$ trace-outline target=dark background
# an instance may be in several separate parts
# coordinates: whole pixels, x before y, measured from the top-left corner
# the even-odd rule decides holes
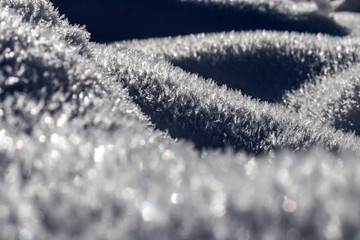
[[[228,20],[233,17],[234,11],[225,13],[196,4],[180,2],[176,0],[90,0],[86,1],[80,0],[52,0],[53,4],[58,8],[61,14],[65,14],[72,24],[76,23],[82,25],[86,25],[87,30],[92,33],[92,40],[101,41],[108,41],[138,38],[143,38],[180,35],[189,33],[204,32],[222,31],[235,29],[237,24]]]
[[[289,19],[287,15],[276,14],[272,11],[267,11],[266,7],[260,10],[249,4],[243,3],[240,8],[225,6],[222,7],[213,3],[206,5],[193,2],[185,2],[178,0],[52,0],[55,7],[59,9],[60,14],[65,14],[72,24],[86,25],[86,28],[91,34],[92,41],[105,42],[130,39],[182,35],[192,33],[228,31],[233,30],[266,29],[271,30],[286,30],[304,32],[311,32],[315,33],[320,32],[336,35],[346,35],[346,31],[340,27],[321,16],[315,15],[309,17],[317,19],[308,22],[309,16],[301,16],[296,19]]]

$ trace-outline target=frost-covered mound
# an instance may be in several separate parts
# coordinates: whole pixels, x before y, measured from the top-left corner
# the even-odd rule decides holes
[[[185,32],[195,34],[176,37],[114,42],[105,45],[89,41],[89,33],[83,28],[69,24],[47,0],[0,0],[0,239],[165,239],[203,240],[220,239],[357,239],[360,235],[360,79],[360,49],[358,24],[360,16],[355,13],[333,13],[328,16],[325,10],[317,11],[315,3],[295,2],[285,0],[189,1],[163,0],[165,4],[180,6],[184,19],[201,10],[204,18],[195,19]],[[215,14],[224,17],[218,28],[208,28],[206,17]],[[209,33],[223,28],[228,22],[237,26],[233,32]],[[181,33],[180,28],[173,31]]]

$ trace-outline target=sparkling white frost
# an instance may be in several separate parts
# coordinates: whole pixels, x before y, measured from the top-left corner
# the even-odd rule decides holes
[[[352,131],[359,133],[358,114],[359,105],[358,56],[359,47],[357,36],[337,37],[321,34],[296,33],[264,31],[194,35],[167,39],[157,39],[104,46],[89,42],[89,34],[60,17],[47,0],[0,0],[0,239],[290,239],[355,239],[359,237],[360,209],[359,199],[360,193],[359,138]],[[247,94],[274,102],[270,103],[244,96],[240,92],[216,85],[223,79],[241,75],[239,64],[250,72],[242,72],[247,76],[254,74],[256,69],[265,68],[254,80]],[[238,151],[193,150],[194,145],[199,148],[207,147],[232,148]],[[261,91],[262,78],[273,81],[274,86],[268,85],[269,94]],[[267,9],[269,13],[289,13],[287,8],[279,6]],[[283,21],[296,22],[296,10],[292,15],[284,17]],[[191,71],[214,79],[208,80],[185,71]],[[313,21],[312,17],[302,15],[299,21]],[[250,6],[257,6],[258,1],[243,1]],[[272,68],[267,68],[265,59],[272,60]],[[239,1],[239,14],[246,10]],[[285,77],[292,74],[297,76],[290,81]],[[326,23],[333,27],[333,20],[329,19]],[[286,69],[284,58],[291,67]],[[155,126],[169,133],[155,130]],[[309,150],[315,144],[320,148]],[[287,92],[296,85],[297,90]],[[308,150],[300,153],[292,150]],[[219,6],[208,4],[212,9]],[[217,66],[218,72],[210,71]]]

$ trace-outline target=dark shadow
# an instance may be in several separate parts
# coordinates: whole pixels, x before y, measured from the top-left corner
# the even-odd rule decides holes
[[[298,89],[305,80],[324,74],[324,71],[335,72],[334,67],[338,66],[341,68],[342,65],[346,66],[347,59],[335,62],[330,59],[322,62],[317,54],[307,54],[297,49],[293,49],[292,54],[285,55],[277,53],[280,50],[273,47],[268,48],[261,48],[256,51],[247,51],[237,54],[228,53],[225,55],[210,53],[197,53],[197,57],[184,58],[180,59],[167,59],[176,66],[193,73],[197,73],[206,78],[212,78],[219,86],[224,85],[235,90],[241,90],[241,92],[249,96],[270,102],[279,102],[286,90]]]
[[[93,41],[106,42],[129,39],[184,35],[185,34],[205,32],[217,32],[221,31],[262,29],[273,30],[283,30],[316,33],[320,32],[332,35],[343,36],[348,34],[348,31],[333,20],[317,14],[310,14],[299,15],[295,18],[278,12],[268,10],[268,5],[266,4],[259,8],[247,3],[238,4],[238,6],[222,5],[214,3],[203,4],[192,2],[181,2],[178,0],[85,0],[51,0],[59,10],[61,14],[65,14],[72,24],[77,24],[86,25],[87,30],[91,33]]]
[[[336,7],[335,11],[339,12],[344,11],[356,12],[360,12],[360,1],[356,0],[345,0],[345,1],[340,4],[340,5]]]

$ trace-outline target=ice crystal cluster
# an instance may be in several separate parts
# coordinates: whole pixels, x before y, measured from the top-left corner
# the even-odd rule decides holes
[[[82,27],[70,24],[48,0],[0,0],[0,239],[38,240],[55,239],[133,239],[224,240],[247,239],[308,240],[312,239],[347,240],[360,238],[360,40],[360,14],[345,12],[324,13],[322,8],[318,11],[314,2],[295,2],[288,0],[249,0],[177,1],[192,11],[200,11],[220,14],[230,13],[221,24],[237,24],[236,32],[196,32],[184,36],[115,42],[102,44],[90,41],[90,34]],[[251,16],[252,22],[244,22],[245,16]],[[189,29],[196,29],[195,22]]]

